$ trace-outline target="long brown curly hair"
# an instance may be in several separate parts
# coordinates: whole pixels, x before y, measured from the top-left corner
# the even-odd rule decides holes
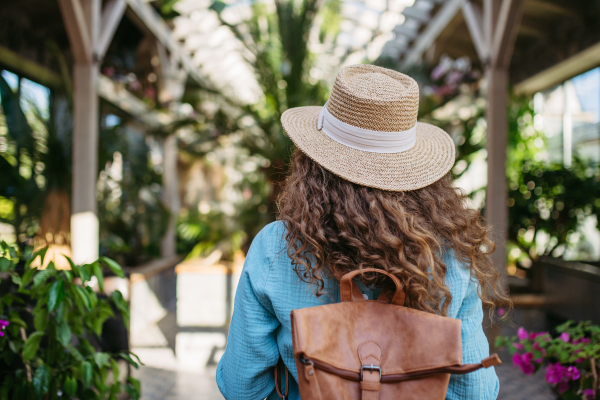
[[[488,255],[494,251],[494,244],[488,237],[488,230],[479,212],[466,206],[466,196],[453,186],[449,175],[422,189],[403,192],[392,192],[358,185],[340,178],[313,161],[299,149],[292,156],[290,172],[278,198],[279,218],[287,226],[287,252],[300,279],[315,286],[317,295],[324,294],[324,277],[340,276],[349,271],[371,267],[383,269],[396,275],[405,284],[406,306],[428,312],[446,315],[453,295],[445,284],[447,266],[444,261],[450,252],[463,264],[469,268],[471,274],[480,284],[479,295],[483,303],[493,309],[496,304],[508,301],[499,282],[500,275],[494,268]],[[361,278],[365,284],[390,289],[378,274],[363,274]]]

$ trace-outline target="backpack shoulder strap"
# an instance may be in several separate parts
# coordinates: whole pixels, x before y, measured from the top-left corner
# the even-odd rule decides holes
[[[274,373],[275,387],[278,395],[280,399],[285,400],[288,398],[289,388],[289,372],[283,361],[281,357],[280,358],[274,369]],[[281,378],[280,367],[283,366],[285,377],[285,388],[282,392],[281,387]]]

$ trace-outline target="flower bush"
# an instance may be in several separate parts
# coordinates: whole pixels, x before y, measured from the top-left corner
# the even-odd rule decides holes
[[[600,399],[599,375],[600,371],[600,327],[593,325],[589,322],[582,322],[578,324],[570,321],[556,328],[558,335],[554,337],[548,332],[528,332],[523,328],[519,328],[516,336],[508,337],[499,337],[496,341],[496,347],[507,347],[512,357],[513,365],[521,370],[525,375],[532,375],[545,366],[545,379],[559,396],[560,399],[569,400],[573,399],[586,400]]]
[[[16,248],[0,241],[0,400],[29,399],[41,399],[116,400],[118,394],[124,391],[134,400],[140,398],[140,383],[131,377],[121,378],[131,365],[137,367],[131,353],[125,352],[114,354],[100,351],[99,343],[105,320],[119,315],[127,325],[129,317],[128,307],[120,292],[116,291],[109,296],[100,296],[89,287],[90,280],[97,281],[99,288],[103,287],[103,266],[122,278],[123,272],[117,263],[107,258],[102,258],[96,262],[79,266],[70,262],[70,270],[57,270],[51,261],[44,270],[30,267],[31,263],[39,257],[43,266],[46,249],[38,251],[25,261]]]

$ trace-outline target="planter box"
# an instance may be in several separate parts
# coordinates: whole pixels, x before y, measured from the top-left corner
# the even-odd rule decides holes
[[[590,320],[596,324],[600,324],[600,268],[596,266],[582,262],[568,261],[545,257],[540,260],[543,272],[543,290],[546,301],[546,309],[548,313],[560,319],[569,319],[577,321]]]

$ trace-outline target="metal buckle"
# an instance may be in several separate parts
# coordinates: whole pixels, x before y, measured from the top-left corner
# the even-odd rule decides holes
[[[360,379],[362,382],[363,378],[363,370],[369,370],[372,372],[373,370],[377,370],[379,373],[379,377],[381,381],[382,376],[382,372],[380,366],[376,366],[372,364],[370,365],[364,365],[361,367],[360,374]]]
[[[314,364],[312,360],[305,358],[302,356],[300,356],[300,362],[305,365],[313,365],[314,367]]]

